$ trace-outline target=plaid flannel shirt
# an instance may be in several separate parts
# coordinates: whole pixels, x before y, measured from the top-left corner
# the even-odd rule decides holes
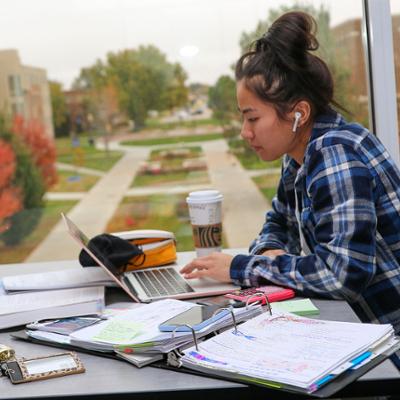
[[[338,113],[317,117],[306,151],[303,164],[299,166],[293,158],[285,157],[277,194],[272,203],[272,210],[266,214],[266,221],[260,234],[250,247],[250,256],[238,255],[233,259],[230,271],[231,277],[236,283],[247,286],[255,286],[266,281],[295,289],[305,296],[319,295],[327,298],[347,300],[362,322],[391,323],[398,335],[400,330],[400,172],[380,141],[360,125],[347,123]],[[287,254],[272,258],[256,254],[268,249],[284,249]]]

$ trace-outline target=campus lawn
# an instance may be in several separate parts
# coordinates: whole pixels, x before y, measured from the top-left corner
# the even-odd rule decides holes
[[[99,176],[78,173],[73,171],[67,171],[57,170],[58,182],[54,185],[47,191],[52,192],[85,192],[89,190],[96,184],[99,179]]]
[[[175,234],[177,241],[177,247],[178,251],[194,250],[193,244],[191,227],[187,207],[185,200],[187,194],[181,195],[158,195],[135,197],[127,197],[123,199],[107,226],[106,231],[111,232],[123,231],[137,229],[159,229],[171,231]]]
[[[167,144],[183,144],[195,142],[198,142],[214,140],[223,139],[223,135],[220,133],[213,133],[209,134],[204,134],[181,136],[176,136],[157,138],[125,141],[121,142],[122,145],[143,146],[147,146]]]
[[[168,123],[162,122],[158,119],[148,119],[146,122],[146,127],[142,130],[152,130],[156,129],[165,130],[169,130],[179,128],[194,128],[202,126],[220,126],[220,122],[218,120],[211,118],[201,119],[184,121],[172,122]]]
[[[23,242],[16,246],[9,247],[0,242],[0,264],[11,263],[19,263],[24,261],[28,256],[40,243],[48,234],[56,223],[60,221],[60,213],[62,212],[66,213],[77,203],[74,201],[46,201],[43,214],[41,219],[35,230],[25,238]],[[1,264],[0,269],[1,271]]]
[[[57,158],[57,162],[60,162],[74,165],[78,167],[83,167],[90,168],[102,171],[108,171],[121,157],[124,153],[117,151],[111,151],[107,152],[104,150],[99,150],[88,144],[88,136],[81,136],[79,142],[79,147],[73,149],[70,138],[56,138],[55,142],[56,144]]]
[[[271,204],[272,200],[275,195],[277,191],[277,187],[279,182],[280,176],[280,174],[267,174],[265,175],[264,175],[252,178],[260,190],[269,202]]]
[[[206,168],[205,170],[191,171],[173,171],[157,174],[147,174],[145,173],[137,174],[132,183],[131,187],[171,184],[183,184],[187,183],[194,184],[209,183],[209,178]],[[174,149],[158,149],[152,151],[149,157],[150,162],[161,162],[161,170],[165,171],[173,169],[178,169],[182,167],[182,163],[186,160],[193,159],[198,159],[202,154],[202,149],[198,146],[191,147],[181,147]],[[183,151],[187,151],[187,153],[174,153],[174,151]]]
[[[106,232],[114,232],[138,229],[160,229],[170,231],[174,233],[177,241],[177,251],[190,251],[194,250],[191,226],[186,201],[187,194],[180,194],[178,195],[159,195],[131,197],[125,197],[118,207],[112,218],[107,225]],[[226,247],[226,240],[223,234],[222,246]]]

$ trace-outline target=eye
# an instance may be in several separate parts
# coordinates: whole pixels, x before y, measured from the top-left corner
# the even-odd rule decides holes
[[[258,117],[254,117],[246,119],[249,121],[247,122],[252,122],[250,123],[257,121],[258,119]]]

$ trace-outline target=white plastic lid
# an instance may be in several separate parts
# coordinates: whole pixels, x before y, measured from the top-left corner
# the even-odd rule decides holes
[[[201,190],[203,191],[198,191],[190,192],[189,195],[186,199],[187,203],[192,204],[197,203],[195,204],[202,203],[212,203],[222,201],[223,197],[223,195],[217,190]]]

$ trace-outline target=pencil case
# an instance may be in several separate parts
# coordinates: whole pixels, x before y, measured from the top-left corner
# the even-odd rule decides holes
[[[148,230],[136,230],[113,233],[111,234],[127,241],[142,250],[142,254],[131,258],[128,263],[126,269],[127,271],[169,264],[175,261],[177,257],[176,242],[174,234],[168,231],[146,229]]]

